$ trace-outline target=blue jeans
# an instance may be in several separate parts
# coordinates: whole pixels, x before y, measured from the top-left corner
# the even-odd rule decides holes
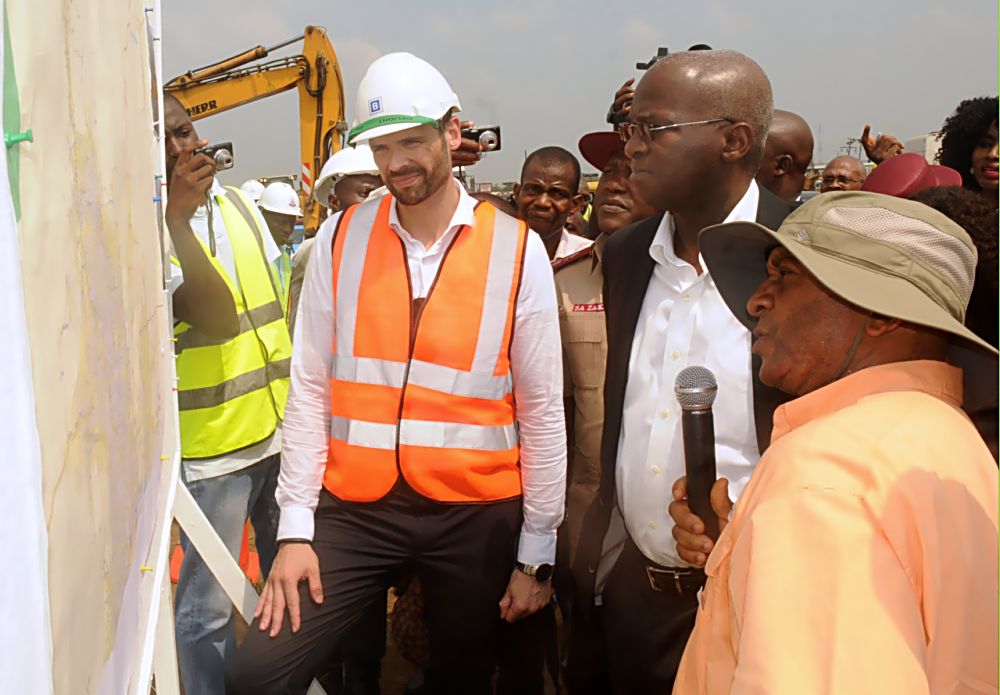
[[[184,555],[176,590],[175,619],[178,656],[181,677],[186,695],[225,695],[224,672],[226,658],[235,652],[234,608],[226,593],[183,533],[181,539]],[[262,576],[267,576],[276,553],[276,537],[279,514],[275,494],[281,456],[273,455],[235,473],[194,481],[185,481],[186,486],[234,558],[238,557],[245,523],[248,517],[253,525]]]

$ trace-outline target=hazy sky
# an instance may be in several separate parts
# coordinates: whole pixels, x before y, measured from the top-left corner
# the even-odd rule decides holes
[[[422,2],[340,2],[313,0],[168,0],[163,3],[163,62],[165,79],[258,45],[271,45],[301,33],[307,23],[325,27],[337,53],[346,83],[348,123],[353,119],[356,88],[369,63],[384,52],[409,51],[438,66],[460,97],[465,118],[502,126],[504,148],[470,170],[481,182],[516,179],[526,150],[557,143],[577,154],[576,142],[584,132],[607,128],[604,118],[614,92],[627,77],[637,75],[634,62],[650,58],[661,45],[677,51],[697,42],[739,50],[758,61],[771,79],[777,107],[800,113],[810,124],[816,137],[816,162],[834,157],[848,137],[858,137],[865,122],[905,139],[936,128],[964,97],[998,94],[998,6],[994,0],[892,0],[880,2],[744,2],[643,0],[622,2],[511,0],[496,3]],[[200,134],[211,141],[233,140],[238,164],[222,181],[235,185],[250,177],[297,173],[299,169],[297,95],[292,91],[197,123]]]

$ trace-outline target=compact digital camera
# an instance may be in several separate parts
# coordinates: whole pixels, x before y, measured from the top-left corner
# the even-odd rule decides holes
[[[195,150],[192,156],[199,154],[207,154],[215,163],[218,171],[230,169],[235,165],[232,142],[226,142],[207,146]]]
[[[501,132],[499,126],[487,126],[483,127],[462,130],[461,135],[463,139],[471,139],[479,142],[484,152],[489,152],[496,151],[501,149]]]

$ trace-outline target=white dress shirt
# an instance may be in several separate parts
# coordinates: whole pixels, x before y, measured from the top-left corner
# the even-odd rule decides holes
[[[563,517],[566,467],[566,441],[562,394],[562,358],[554,279],[544,245],[536,233],[529,233],[510,353],[517,424],[520,438],[520,462],[524,513],[518,553],[520,562],[538,564],[555,562],[556,530]],[[330,359],[333,342],[332,243],[335,220],[319,229],[306,273],[296,320],[291,371],[291,387],[285,414],[281,471],[276,495],[281,511],[277,538],[314,538],[314,513],[318,500],[327,458],[330,415]],[[427,296],[449,244],[462,226],[474,224],[475,201],[455,182],[461,195],[447,232],[427,249],[400,225],[395,200],[391,203],[389,224],[405,245],[414,299]]]
[[[735,499],[745,486],[759,457],[754,419],[751,374],[750,332],[732,315],[708,273],[698,275],[694,267],[677,257],[673,246],[674,223],[671,214],[666,213],[648,249],[655,263],[638,319],[630,355],[616,470],[618,505],[631,538],[647,558],[666,566],[686,566],[677,553],[667,508],[672,499],[672,484],[685,473],[680,411],[674,392],[676,375],[686,366],[699,365],[709,368],[717,378],[718,392],[713,407],[718,476],[730,479],[729,495]],[[759,194],[754,181],[724,222],[756,220]]]
[[[204,459],[183,459],[182,469],[185,480],[189,482],[228,474],[244,469],[281,451],[282,431],[280,422],[275,433],[257,444],[221,456]],[[225,229],[218,198],[226,196],[227,190],[215,179],[211,187],[212,203],[212,234],[215,239],[216,258],[227,274],[234,287],[239,291],[240,287],[232,245]],[[248,208],[260,227],[266,256],[272,265],[281,257],[281,252],[274,240],[265,221],[258,208],[251,204]],[[206,248],[211,248],[207,206],[200,206],[190,221],[191,230],[204,243]],[[169,289],[171,295],[183,282],[183,271],[178,265],[171,263]]]

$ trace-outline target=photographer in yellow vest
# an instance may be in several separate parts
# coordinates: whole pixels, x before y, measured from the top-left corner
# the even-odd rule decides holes
[[[165,215],[173,246],[170,283],[173,305],[183,480],[234,558],[239,552],[245,520],[249,517],[254,527],[262,573],[267,574],[274,556],[278,512],[275,495],[281,445],[281,426],[288,389],[291,346],[280,294],[271,265],[281,254],[255,204],[237,189],[223,188],[215,179],[215,166],[210,157],[193,152],[203,145],[185,109],[174,96],[164,95],[168,196]],[[233,607],[197,552],[182,538],[185,553],[176,590],[176,632],[181,673],[187,695],[224,695],[224,659],[235,649]]]

